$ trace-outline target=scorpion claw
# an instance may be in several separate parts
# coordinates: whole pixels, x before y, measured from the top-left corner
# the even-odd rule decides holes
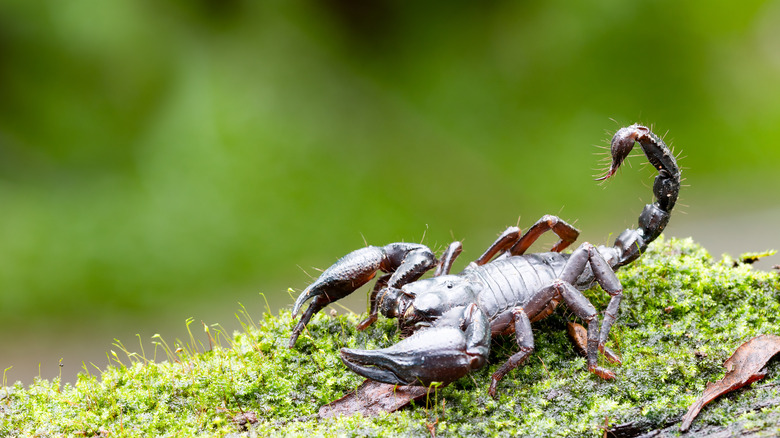
[[[380,382],[397,385],[410,385],[411,383],[401,379],[397,374],[399,370],[392,366],[392,362],[382,355],[372,355],[370,350],[355,350],[344,348],[341,350],[342,360],[353,372],[370,379]]]
[[[323,306],[348,295],[372,279],[380,267],[384,254],[380,248],[370,246],[352,252],[343,257],[325,271],[298,296],[292,310],[292,317],[296,317],[304,304],[310,299],[320,300],[319,304]]]
[[[367,350],[341,349],[342,360],[351,370],[365,377],[388,384],[427,386],[435,382],[450,383],[467,374],[477,364],[485,361],[467,352],[466,337],[463,331],[454,327],[433,327],[418,332],[390,347],[376,350]]]
[[[313,287],[309,286],[300,294],[295,303],[292,310],[292,318],[295,318],[303,305],[307,301],[312,297],[316,295]]]

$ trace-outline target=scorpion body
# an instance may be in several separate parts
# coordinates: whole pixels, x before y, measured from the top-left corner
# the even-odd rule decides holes
[[[461,242],[453,242],[439,259],[423,244],[395,243],[382,247],[369,246],[352,252],[339,260],[301,293],[292,309],[294,317],[308,299],[313,300],[293,330],[289,344],[291,349],[313,315],[328,304],[351,293],[374,277],[377,271],[384,272],[371,291],[369,316],[357,326],[362,330],[375,321],[380,313],[386,317],[397,318],[404,339],[391,347],[375,350],[341,349],[342,360],[353,371],[376,381],[404,385],[428,385],[434,382],[449,383],[486,364],[492,336],[514,333],[519,349],[493,374],[489,394],[495,397],[498,383],[507,373],[525,361],[535,349],[531,324],[551,314],[560,302],[565,302],[573,313],[587,323],[587,356],[588,370],[605,379],[614,378],[614,372],[597,365],[598,351],[604,352],[610,329],[617,318],[623,289],[613,271],[637,259],[667,225],[679,191],[680,173],[675,159],[663,141],[644,126],[634,125],[616,131],[611,143],[612,164],[601,180],[611,177],[627,157],[635,143],[639,143],[648,159],[658,171],[653,187],[655,202],[646,206],[640,215],[637,228],[626,230],[617,237],[613,246],[594,246],[586,242],[570,253],[561,252],[577,239],[580,231],[555,216],[545,215],[524,234],[518,227],[510,227],[478,258],[457,275],[449,275],[453,261],[461,252]],[[611,296],[600,325],[598,311],[582,293],[597,283]],[[549,253],[524,254],[538,237],[551,230],[560,238]],[[435,268],[433,278],[420,279],[424,273]]]

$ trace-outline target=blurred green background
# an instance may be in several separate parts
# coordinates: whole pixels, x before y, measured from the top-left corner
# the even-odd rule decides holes
[[[257,318],[266,308],[263,292],[273,310],[291,306],[290,286],[299,292],[318,271],[365,242],[422,241],[439,251],[454,238],[465,241],[459,267],[476,256],[508,225],[528,226],[545,213],[557,214],[582,229],[580,241],[607,243],[626,227],[633,227],[644,203],[651,202],[652,171],[640,156],[607,184],[595,184],[601,149],[619,126],[639,122],[652,125],[681,154],[687,183],[666,234],[697,239],[717,255],[780,248],[778,188],[780,121],[780,1],[713,2],[697,1],[491,2],[298,1],[4,0],[0,2],[0,362],[9,382],[61,375],[71,382],[84,362],[104,366],[114,337],[136,350],[138,333],[148,349],[152,334],[185,338],[184,319],[233,328],[239,301]],[[364,293],[346,302],[353,311],[364,310]],[[766,269],[780,262],[776,256],[761,265]]]

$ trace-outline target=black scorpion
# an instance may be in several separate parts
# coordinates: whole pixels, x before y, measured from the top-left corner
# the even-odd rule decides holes
[[[448,275],[453,262],[461,251],[461,242],[452,242],[439,261],[427,246],[411,243],[393,243],[383,247],[370,246],[351,252],[339,260],[303,291],[295,302],[292,312],[294,318],[308,299],[313,300],[293,330],[289,344],[291,349],[314,314],[327,305],[350,294],[373,278],[378,270],[383,272],[370,292],[370,315],[358,325],[362,331],[376,320],[378,313],[398,320],[404,339],[391,347],[375,350],[341,349],[342,361],[355,372],[376,381],[401,385],[428,385],[434,382],[449,383],[486,364],[492,336],[514,332],[519,349],[493,374],[489,392],[495,398],[497,384],[507,373],[525,361],[535,348],[531,324],[551,314],[562,300],[577,317],[587,323],[587,369],[605,380],[613,378],[614,372],[597,365],[598,351],[604,352],[610,329],[617,318],[623,289],[614,271],[637,259],[666,226],[677,199],[680,186],[680,172],[674,157],[662,140],[646,127],[637,124],[618,130],[611,142],[612,164],[600,181],[613,176],[636,143],[640,144],[649,161],[658,171],[652,188],[656,201],[642,209],[636,229],[627,229],[617,237],[612,247],[594,246],[586,242],[570,253],[560,253],[578,238],[579,231],[559,218],[547,214],[524,234],[516,227],[510,227],[475,261],[458,275]],[[597,283],[611,296],[600,327],[599,313],[582,292]],[[550,252],[525,255],[525,251],[542,234],[551,230],[560,238]],[[434,277],[420,280],[423,273],[435,268]]]

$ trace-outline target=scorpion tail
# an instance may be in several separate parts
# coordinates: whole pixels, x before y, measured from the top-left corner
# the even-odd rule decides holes
[[[639,217],[639,228],[626,230],[616,238],[614,246],[618,253],[618,259],[615,268],[625,265],[639,257],[646,248],[648,244],[658,237],[667,225],[672,210],[677,200],[680,186],[680,170],[673,155],[662,139],[645,126],[635,124],[628,127],[621,128],[614,136],[611,142],[612,163],[607,173],[597,180],[604,180],[612,176],[624,161],[636,143],[640,144],[649,161],[658,171],[653,186],[653,192],[656,199],[654,203],[646,205]]]

